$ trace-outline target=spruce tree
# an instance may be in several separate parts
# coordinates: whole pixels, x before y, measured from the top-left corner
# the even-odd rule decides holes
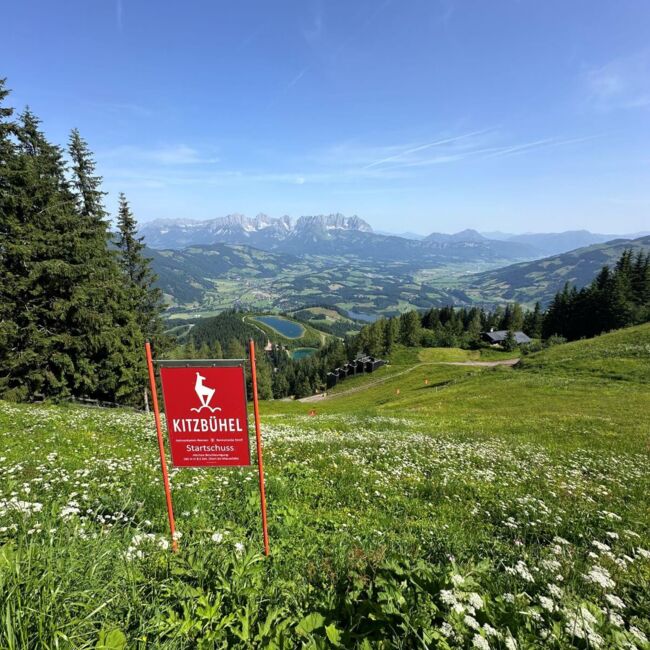
[[[536,302],[533,310],[526,313],[524,320],[523,326],[525,333],[529,335],[532,338],[541,338],[542,334],[543,318],[544,318],[540,301]]]
[[[224,351],[224,358],[229,359],[241,359],[246,357],[246,352],[244,347],[242,343],[236,338],[232,338],[228,343]]]
[[[84,240],[86,258],[82,264],[84,275],[79,278],[76,297],[82,306],[80,313],[87,322],[88,330],[83,337],[85,347],[84,356],[88,361],[95,380],[91,392],[102,398],[121,403],[139,403],[141,391],[146,378],[143,357],[143,339],[137,327],[137,312],[129,301],[128,288],[124,286],[114,251],[109,247],[110,237],[106,211],[103,204],[104,193],[101,189],[102,178],[95,174],[96,165],[87,144],[76,129],[71,132],[68,145],[68,152],[71,162],[70,173],[78,217],[78,236]]]
[[[79,307],[74,298],[83,271],[82,264],[88,246],[79,232],[80,225],[75,208],[75,200],[65,177],[65,169],[60,149],[50,144],[39,129],[39,120],[26,108],[15,130],[16,142],[11,168],[9,211],[3,211],[3,218],[11,231],[3,250],[3,282],[9,289],[3,298],[8,301],[11,323],[3,366],[2,390],[10,397],[29,400],[37,396],[62,397],[79,392],[92,392],[94,385],[90,364],[83,354],[83,332],[74,327],[79,316]],[[78,321],[82,329],[88,325]]]
[[[132,213],[125,195],[120,192],[117,224],[118,228],[117,245],[120,265],[126,278],[131,308],[137,315],[138,324],[144,338],[152,340],[160,346],[165,345],[161,315],[164,308],[161,290],[155,286],[157,278],[151,267],[151,258],[145,257],[144,252],[145,247],[144,238],[137,235],[137,223]]]
[[[23,225],[19,216],[15,194],[16,172],[18,164],[18,157],[15,137],[17,126],[12,119],[13,109],[3,104],[10,91],[6,89],[6,80],[0,77],[0,276],[1,280],[0,285],[0,394],[6,391],[11,380],[8,370],[9,359],[15,353],[18,334],[18,326],[15,320],[20,292],[20,269],[28,255],[23,238]]]

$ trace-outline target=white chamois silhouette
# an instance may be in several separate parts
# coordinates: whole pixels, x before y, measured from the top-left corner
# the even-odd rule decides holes
[[[205,377],[196,372],[196,376],[195,391],[201,402],[202,407],[209,408],[209,404],[216,390],[208,387],[203,384]]]

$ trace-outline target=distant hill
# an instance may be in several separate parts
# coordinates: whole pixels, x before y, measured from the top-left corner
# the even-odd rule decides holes
[[[612,235],[593,233],[586,230],[579,230],[577,231],[568,231],[557,233],[529,233],[510,236],[507,241],[526,244],[535,248],[545,255],[555,255],[595,244],[603,243],[617,238],[617,235]]]
[[[553,233],[532,233],[514,234],[497,231],[480,233],[483,237],[493,240],[516,242],[530,246],[537,250],[543,256],[554,255],[584,247],[617,239],[634,239],[645,236],[650,235],[650,232],[642,232],[624,235],[595,233],[585,230],[576,230]]]
[[[524,304],[531,305],[538,300],[547,305],[567,281],[580,288],[591,282],[603,265],[614,263],[625,249],[641,250],[650,250],[650,235],[636,239],[618,239],[581,248],[568,252],[529,262],[514,264],[498,269],[484,272],[471,276],[465,289],[466,293],[478,301],[491,303],[517,300]]]
[[[225,244],[214,244],[207,246],[191,246],[181,250],[155,250],[147,247],[146,255],[152,259],[152,266],[158,277],[158,285],[173,304],[201,303],[204,299],[206,291],[215,290],[215,280],[219,278],[274,278],[285,268],[297,265],[298,260],[286,255],[279,255],[244,246],[233,246]]]

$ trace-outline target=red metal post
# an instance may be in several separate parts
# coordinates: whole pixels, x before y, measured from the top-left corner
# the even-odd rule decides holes
[[[263,456],[260,421],[257,384],[254,339],[250,339],[249,344],[249,350],[251,369],[255,425],[259,478],[259,484],[261,504],[262,521],[264,545],[264,552],[267,557],[269,554],[269,541],[267,525],[267,519],[265,489],[263,462]]]
[[[172,543],[172,548],[175,553],[178,549],[178,545],[175,533],[175,525],[172,502],[170,486],[166,463],[161,423],[158,402],[156,385],[150,343],[146,341],[145,346],[152,399],[153,410],[155,419],[159,448],[161,467],[166,498],[167,509]]]

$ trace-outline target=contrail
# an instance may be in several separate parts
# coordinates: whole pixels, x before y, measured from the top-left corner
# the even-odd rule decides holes
[[[476,131],[461,135],[443,139],[428,143],[423,144],[409,149],[389,157],[374,161],[363,167],[364,170],[378,165],[398,159],[404,156],[436,146],[454,142],[487,132],[489,130],[485,129],[484,130]]]

